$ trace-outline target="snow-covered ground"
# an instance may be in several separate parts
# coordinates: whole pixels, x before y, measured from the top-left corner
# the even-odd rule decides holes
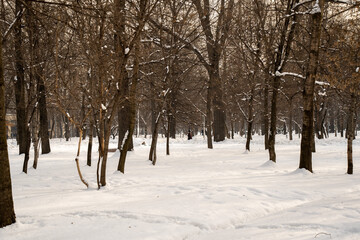
[[[207,149],[205,140],[200,136],[190,141],[183,139],[171,140],[171,156],[165,156],[165,139],[159,138],[157,166],[153,166],[147,159],[150,139],[136,139],[135,151],[129,154],[124,175],[116,171],[119,153],[109,153],[107,176],[107,186],[98,191],[96,187],[96,151],[94,151],[93,167],[86,167],[86,140],[82,145],[80,161],[83,174],[91,186],[88,190],[79,180],[74,159],[76,154],[77,138],[68,142],[58,139],[52,140],[52,154],[41,155],[37,170],[29,169],[28,175],[21,173],[23,157],[16,154],[18,150],[14,141],[10,140],[9,145],[14,199],[17,223],[0,230],[0,240],[51,239],[138,239],[188,240],[237,239],[337,239],[341,240],[360,239],[360,140],[354,140],[354,176],[346,175],[346,140],[339,137],[317,141],[317,152],[313,157],[314,174],[298,169],[300,140],[297,138],[291,142],[282,135],[278,135],[276,148],[277,156],[277,165],[267,161],[268,153],[263,148],[262,136],[254,136],[251,147],[251,152],[244,152],[245,138],[239,138],[215,144],[213,150]],[[116,147],[115,139],[110,146]],[[147,145],[140,145],[145,141]]]

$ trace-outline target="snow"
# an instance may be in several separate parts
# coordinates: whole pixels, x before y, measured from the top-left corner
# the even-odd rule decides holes
[[[106,107],[104,104],[101,104],[101,106],[102,110],[106,111],[107,108]]]
[[[159,137],[157,166],[153,166],[147,159],[149,151],[151,139],[138,138],[134,139],[135,151],[129,152],[124,175],[116,171],[120,152],[109,153],[107,173],[107,186],[98,191],[96,185],[97,146],[94,146],[92,167],[86,166],[86,152],[87,140],[83,141],[79,161],[84,178],[90,183],[90,188],[86,189],[79,179],[74,160],[76,153],[78,139],[74,138],[67,142],[63,139],[51,139],[52,150],[50,154],[40,156],[38,170],[30,168],[27,175],[21,172],[23,155],[19,155],[15,140],[9,140],[9,148],[15,209],[18,222],[0,230],[0,239],[12,240],[59,239],[126,239],[137,240],[165,239],[211,240],[224,239],[278,239],[282,240],[319,239],[339,239],[343,240],[360,239],[360,169],[358,161],[360,140],[354,140],[354,175],[346,175],[346,139],[333,136],[329,139],[317,140],[316,152],[313,157],[314,174],[302,169],[298,169],[300,140],[296,137],[292,142],[282,135],[277,135],[277,164],[268,161],[268,153],[264,149],[262,136],[255,136],[251,143],[251,151],[245,153],[245,137],[214,144],[214,149],[210,150],[206,148],[206,140],[201,136],[195,136],[190,142],[184,138],[170,139],[170,156],[165,155],[166,138]],[[117,140],[111,140],[110,148],[116,148]]]
[[[326,82],[320,81],[315,81],[315,84],[322,86],[330,86],[330,84]]]
[[[131,50],[127,47],[126,49],[125,47],[125,55],[127,55],[130,51]]]
[[[357,67],[356,70],[357,74],[360,70],[360,67]]]
[[[291,76],[303,79],[305,79],[305,77],[300,74],[295,73],[291,72],[282,72],[276,71],[275,74],[275,76],[281,77],[284,76]]]
[[[316,1],[312,9],[311,8],[310,14],[314,14],[321,13],[321,9],[319,4],[319,0],[316,0]]]

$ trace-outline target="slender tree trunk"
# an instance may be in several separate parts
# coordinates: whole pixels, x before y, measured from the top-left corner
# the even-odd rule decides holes
[[[176,107],[174,103],[173,105],[175,106],[170,107],[172,108],[172,112],[169,116],[169,133],[171,138],[175,139],[176,137],[176,119],[174,114],[176,111],[175,112],[174,107]]]
[[[89,126],[90,124],[89,129],[89,138],[87,154],[87,165],[90,166],[91,166],[92,160],[92,150],[93,138],[94,124],[92,118],[93,117],[90,117]]]
[[[264,95],[264,113],[263,117],[264,131],[264,136],[265,150],[268,150],[269,148],[269,112],[268,108],[269,108],[268,104],[269,92],[269,86],[268,79],[265,80]]]
[[[15,64],[16,73],[15,84],[15,96],[16,104],[17,126],[17,136],[19,147],[19,154],[26,153],[26,116],[25,91],[24,66],[22,39],[22,21],[18,20],[14,26]],[[21,0],[15,0],[15,11],[17,16],[22,13],[23,9],[23,5]]]
[[[100,182],[101,186],[106,186],[106,171],[107,165],[108,149],[109,145],[110,135],[109,133],[105,133],[104,139],[103,142],[104,144],[102,150],[102,158],[101,167],[100,178]]]
[[[65,135],[66,141],[69,141],[70,137],[70,123],[67,117],[65,117]]]
[[[15,223],[16,219],[13,204],[12,188],[10,171],[10,167],[8,153],[6,133],[6,122],[5,118],[6,114],[5,109],[5,89],[4,74],[2,56],[2,45],[3,41],[2,37],[2,33],[0,30],[0,228],[4,227],[13,223]]]
[[[51,122],[51,128],[50,135],[50,139],[54,138],[56,130],[55,125],[56,127],[55,122],[55,114],[53,114]]]
[[[211,98],[212,93],[210,85],[208,88],[207,99],[207,103],[206,120],[206,128],[207,144],[209,149],[213,149],[212,136],[212,110],[211,112],[212,106],[212,102]]]
[[[26,128],[25,131],[25,136],[26,144],[24,160],[23,165],[23,172],[26,173],[27,173],[28,167],[28,162],[30,157],[30,153],[31,139],[29,128]]]
[[[34,150],[34,155],[33,168],[36,169],[37,169],[38,160],[39,156],[39,147],[38,149],[39,143],[39,139],[38,137],[39,133],[38,116],[38,112],[39,111],[35,110],[36,111],[35,115],[32,120],[32,135],[33,141],[32,139]]]
[[[293,39],[297,22],[297,15],[294,15],[293,19],[289,18],[285,18],[283,28],[281,33],[279,45],[278,45],[274,67],[275,76],[273,78],[272,90],[271,109],[270,124],[269,147],[269,156],[270,160],[276,162],[275,143],[277,116],[277,101],[280,84],[281,76],[277,75],[281,72],[285,65],[290,52],[291,46]],[[292,12],[292,7],[299,2],[297,0],[288,0],[286,13],[289,14]]]
[[[352,93],[351,96],[351,105],[349,111],[348,129],[347,142],[347,164],[348,162],[347,174],[353,174],[353,162],[352,145],[354,137],[355,127],[355,115],[356,97],[354,93]]]
[[[171,121],[170,123],[171,119],[171,115],[168,115],[168,120],[167,133],[166,135],[167,139],[166,144],[166,155],[170,155],[170,143],[169,145],[170,139],[170,131]]]
[[[149,160],[153,162],[152,163],[154,166],[156,163],[156,149],[158,134],[158,128],[160,119],[160,115],[161,113],[159,111],[157,119],[155,121],[154,131],[153,131],[151,147],[150,146]]]
[[[246,143],[246,150],[250,151],[250,142],[252,138],[252,133],[253,117],[253,105],[254,89],[251,90],[251,95],[249,101],[248,118],[247,122],[248,124],[247,140]]]
[[[324,0],[320,0],[315,3],[318,4],[317,9],[314,5],[313,11],[311,15],[311,25],[310,44],[310,48],[309,65],[307,69],[305,82],[303,94],[303,123],[301,144],[300,161],[299,168],[304,168],[311,172],[312,172],[312,155],[311,148],[313,132],[314,100],[314,94],[315,82],[317,70],[319,53],[319,49],[321,37],[321,29],[322,19],[324,4]]]
[[[235,121],[231,120],[231,139],[234,139],[234,122]]]
[[[289,112],[289,140],[292,141],[293,139],[293,133],[292,135],[293,129],[293,112],[292,107],[293,109],[293,100],[291,97],[290,101]]]
[[[86,108],[85,105],[85,94],[84,92],[82,96],[82,100],[81,115],[82,119],[85,119],[86,116],[85,115]],[[84,124],[82,131],[83,132],[82,137],[83,139],[81,140],[85,140],[86,139],[87,131],[86,125]]]

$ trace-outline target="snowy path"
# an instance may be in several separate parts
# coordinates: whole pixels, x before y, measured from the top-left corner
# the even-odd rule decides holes
[[[16,145],[12,141],[9,146],[17,223],[0,231],[0,239],[12,240],[19,239],[186,239],[262,239],[360,239],[360,167],[358,150],[360,143],[357,139],[354,146],[355,166],[353,177],[346,174],[346,140],[338,138],[327,139],[317,143],[317,152],[313,158],[315,175],[298,169],[299,140],[289,141],[282,136],[278,136],[277,154],[278,164],[267,162],[268,154],[263,150],[262,137],[255,136],[250,153],[244,152],[244,139],[228,140],[224,143],[215,144],[213,151],[206,149],[205,141],[199,137],[191,141],[181,139],[173,140],[171,146],[171,156],[165,156],[165,139],[160,139],[157,166],[152,166],[147,159],[149,146],[141,146],[142,139],[137,139],[135,152],[130,153],[124,175],[115,171],[120,153],[110,153],[107,174],[108,185],[100,191],[96,191],[96,152],[94,158],[93,167],[85,166],[85,141],[81,156],[82,170],[85,177],[91,184],[91,189],[85,189],[78,178],[74,161],[76,149],[76,139],[69,142],[53,140],[51,154],[41,156],[38,170],[29,169],[29,175],[20,174],[23,156],[18,156]]]

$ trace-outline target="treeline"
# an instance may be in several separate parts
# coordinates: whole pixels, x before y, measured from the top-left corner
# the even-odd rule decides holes
[[[247,0],[243,1],[227,0],[141,0],[137,1],[109,0],[46,1],[40,0],[1,0],[2,70],[3,112],[0,119],[5,139],[5,113],[16,115],[17,140],[19,145],[19,153],[24,155],[23,172],[27,172],[31,144],[35,151],[33,168],[36,168],[39,153],[45,154],[51,152],[49,138],[78,136],[80,140],[89,137],[87,164],[92,165],[92,140],[97,137],[100,145],[97,166],[97,180],[99,188],[106,185],[106,169],[110,138],[117,136],[120,154],[118,170],[124,173],[127,152],[133,149],[132,134],[152,135],[152,141],[149,158],[155,166],[157,137],[160,132],[167,137],[167,154],[170,154],[170,139],[180,133],[201,132],[206,135],[208,148],[213,148],[213,141],[219,142],[238,134],[247,136],[246,150],[250,150],[251,136],[255,133],[264,135],[265,149],[269,149],[269,159],[276,162],[275,137],[277,133],[289,134],[289,139],[293,140],[293,133],[301,135],[301,153],[299,167],[312,171],[312,152],[316,150],[314,138],[325,138],[332,132],[348,138],[348,174],[352,173],[352,145],[357,123],[357,105],[360,77],[360,50],[359,1]],[[1,159],[0,182],[7,182],[5,189],[11,186],[7,156]],[[1,226],[9,224],[12,218],[1,217]],[[0,202],[9,201],[9,192],[1,195]],[[5,155],[6,141],[2,140],[2,151]],[[5,216],[0,208],[0,216]]]

